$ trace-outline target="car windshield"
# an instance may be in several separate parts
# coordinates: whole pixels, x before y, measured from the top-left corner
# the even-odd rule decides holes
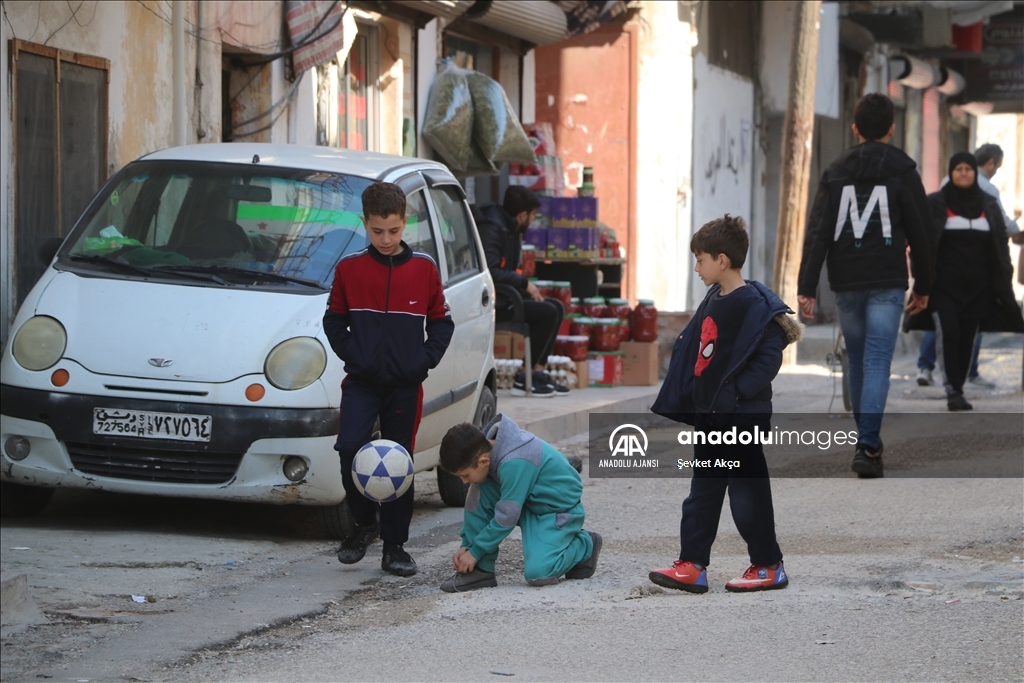
[[[373,181],[354,176],[302,170],[194,162],[140,161],[127,166],[91,207],[60,256],[63,263],[132,276],[145,275],[205,281],[224,286],[244,285],[274,288],[330,288],[336,263],[345,255],[364,248],[368,242],[361,220],[361,193]]]

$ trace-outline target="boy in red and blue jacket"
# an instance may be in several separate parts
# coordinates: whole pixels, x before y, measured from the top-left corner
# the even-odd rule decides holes
[[[338,439],[334,447],[339,453],[346,500],[357,526],[353,534],[344,539],[336,556],[345,565],[359,562],[378,533],[384,542],[382,569],[398,576],[413,576],[417,571],[416,563],[404,549],[413,510],[414,486],[395,501],[377,504],[362,496],[352,480],[351,468],[356,452],[371,439],[374,424],[379,417],[382,438],[393,440],[413,454],[423,401],[422,382],[439,363],[455,331],[437,267],[429,256],[413,251],[402,239],[406,221],[406,196],[396,184],[375,182],[362,193],[363,222],[371,245],[342,259],[337,266],[323,322],[326,335],[337,356],[345,362]]]

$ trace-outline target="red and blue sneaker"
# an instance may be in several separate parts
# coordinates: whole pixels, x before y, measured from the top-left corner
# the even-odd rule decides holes
[[[730,592],[748,592],[779,589],[787,587],[789,582],[781,560],[775,567],[751,565],[742,576],[728,581],[725,587]]]
[[[649,574],[649,580],[660,586],[695,593],[705,593],[709,590],[706,575],[706,570],[691,562],[677,559],[670,568],[653,570]]]

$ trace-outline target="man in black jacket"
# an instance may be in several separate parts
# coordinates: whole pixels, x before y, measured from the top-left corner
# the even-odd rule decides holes
[[[547,397],[568,393],[568,389],[554,383],[545,371],[548,357],[553,350],[557,334],[564,316],[564,309],[561,302],[541,295],[537,287],[517,270],[521,264],[521,250],[523,235],[534,219],[540,202],[536,195],[525,187],[512,185],[507,188],[502,205],[491,203],[474,208],[474,216],[482,242],[490,274],[496,284],[508,284],[520,291],[523,299],[524,318],[530,327],[530,342],[534,363],[532,379],[532,396]],[[499,294],[496,303],[496,320],[512,320],[512,311],[506,298]],[[525,395],[525,371],[515,377],[512,394],[519,396]]]
[[[861,478],[883,477],[880,429],[889,387],[889,374],[908,282],[906,251],[909,243],[914,285],[907,311],[912,314],[926,309],[934,272],[928,242],[932,233],[927,200],[915,162],[899,149],[888,144],[894,133],[892,100],[881,94],[868,94],[856,105],[853,132],[860,144],[848,150],[823,173],[808,224],[798,282],[798,301],[803,317],[812,318],[821,268],[827,257],[830,290],[835,291],[840,323],[849,359],[850,391],[859,434],[852,468]]]

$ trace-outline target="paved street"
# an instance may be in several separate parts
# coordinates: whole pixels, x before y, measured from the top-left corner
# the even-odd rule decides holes
[[[792,583],[788,590],[750,595],[727,594],[722,585],[747,567],[746,551],[726,511],[708,574],[712,589],[704,596],[661,591],[646,580],[648,569],[669,564],[678,551],[679,506],[689,485],[683,480],[584,479],[588,524],[606,538],[598,574],[590,580],[532,589],[524,583],[518,530],[503,546],[498,589],[459,595],[442,594],[435,586],[448,575],[462,511],[443,507],[428,473],[417,478],[418,505],[408,546],[422,569],[412,580],[382,575],[377,543],[361,564],[345,568],[334,559],[335,543],[316,539],[311,515],[296,509],[62,492],[39,519],[3,521],[3,576],[28,573],[30,594],[47,621],[19,631],[4,626],[2,680],[23,680],[500,680],[509,673],[519,680],[1017,680],[1024,678],[1022,519],[1024,496],[1020,479],[886,479],[866,482],[850,477],[777,479],[773,483],[779,539]],[[967,393],[979,411],[1021,412],[1019,336],[1015,346],[995,338],[983,352],[982,374],[999,380],[997,390]],[[834,382],[822,366],[803,365],[786,372],[776,382],[777,411],[826,411]],[[890,405],[907,412],[942,408],[941,389],[913,384],[913,359],[907,354],[895,364]],[[530,403],[500,395],[498,408],[530,420],[549,420],[562,410],[556,400]],[[560,440],[564,451],[586,455],[585,435]],[[620,394],[629,411],[652,392],[633,388]],[[578,392],[571,400],[581,402],[593,393]]]

